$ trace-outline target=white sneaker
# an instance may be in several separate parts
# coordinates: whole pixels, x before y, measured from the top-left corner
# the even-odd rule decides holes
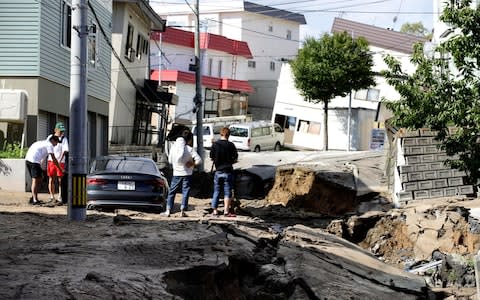
[[[171,211],[167,210],[159,215],[163,216],[168,217],[170,216],[170,212]]]

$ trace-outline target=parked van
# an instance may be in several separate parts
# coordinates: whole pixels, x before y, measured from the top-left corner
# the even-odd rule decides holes
[[[246,122],[252,120],[251,115],[239,115],[237,116],[231,116],[217,117],[207,118],[203,119],[203,146],[206,148],[211,148],[213,143],[220,138],[220,132],[223,127],[227,127],[231,124]],[[194,136],[194,140],[193,141],[196,148],[197,142],[197,133],[195,121],[191,128]]]
[[[220,130],[225,126],[223,125],[217,125],[210,123],[211,124],[206,123],[208,124],[203,124],[203,146],[206,148],[211,148],[214,141],[218,140],[220,137]],[[197,144],[196,140],[197,138],[197,132],[196,125],[193,125],[192,130],[193,136],[194,134],[194,140],[193,140],[195,147]]]
[[[230,130],[230,136],[229,140],[234,143],[238,150],[254,151],[257,152],[264,150],[269,150],[280,151],[282,146],[284,145],[284,133],[282,128],[278,124],[274,124],[269,121],[255,121],[251,122],[241,123],[229,126]]]

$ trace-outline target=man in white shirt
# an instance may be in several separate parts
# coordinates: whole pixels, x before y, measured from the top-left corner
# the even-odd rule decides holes
[[[55,200],[55,184],[57,180],[58,182],[59,195],[58,199],[59,203],[62,203],[62,192],[61,188],[62,184],[62,179],[64,174],[63,170],[65,170],[66,157],[69,150],[69,146],[68,141],[65,135],[65,128],[63,122],[58,122],[55,126],[53,135],[57,136],[59,138],[59,142],[54,148],[54,153],[57,160],[62,168],[62,170],[56,167],[51,157],[48,158],[47,170],[47,174],[49,178],[48,186],[50,195],[50,200],[53,201]],[[47,140],[48,140],[52,135],[48,135]]]
[[[39,203],[38,198],[38,190],[41,183],[42,175],[41,161],[45,159],[49,156],[51,157],[55,165],[63,172],[63,169],[58,162],[54,154],[54,148],[59,142],[58,136],[52,135],[47,142],[46,140],[37,141],[30,146],[25,157],[26,161],[26,166],[29,173],[32,179],[32,183],[31,188],[32,196],[30,200],[31,204],[35,205]]]
[[[173,175],[166,203],[166,210],[161,214],[164,216],[169,217],[174,205],[175,196],[178,190],[181,190],[182,194],[181,211],[181,217],[187,217],[186,212],[188,209],[188,203],[191,185],[193,171],[194,167],[202,163],[202,160],[198,153],[192,148],[193,134],[188,130],[184,130],[181,136],[177,138],[170,151],[169,156],[169,161],[172,165],[173,171]]]

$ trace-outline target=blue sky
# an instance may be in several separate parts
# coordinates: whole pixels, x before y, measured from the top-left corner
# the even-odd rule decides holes
[[[402,24],[408,22],[412,23],[421,21],[425,27],[431,30],[433,26],[433,0],[299,0],[295,1],[289,0],[248,0],[255,3],[303,14],[307,21],[307,25],[303,25],[302,36],[309,35],[317,38],[326,32],[330,32],[334,17],[339,17],[371,25],[399,30]]]

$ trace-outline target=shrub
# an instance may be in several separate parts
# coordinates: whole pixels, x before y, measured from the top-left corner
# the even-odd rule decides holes
[[[3,146],[3,150],[0,151],[0,158],[24,158],[27,151],[27,147],[22,149],[20,144],[16,143],[10,144],[5,141]]]

